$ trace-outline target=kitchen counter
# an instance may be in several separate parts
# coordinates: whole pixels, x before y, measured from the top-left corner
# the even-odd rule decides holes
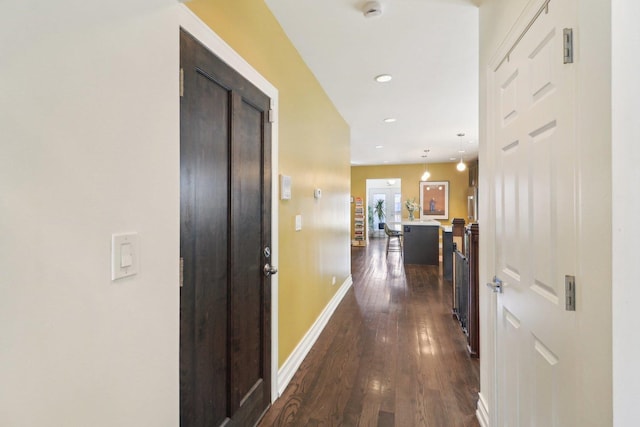
[[[442,225],[439,221],[433,220],[417,220],[411,221],[407,220],[403,220],[401,223],[404,227],[404,225],[425,226],[430,226],[441,227]]]
[[[403,259],[405,264],[439,265],[439,232],[441,225],[440,221],[430,220],[422,221],[402,221],[404,255]]]

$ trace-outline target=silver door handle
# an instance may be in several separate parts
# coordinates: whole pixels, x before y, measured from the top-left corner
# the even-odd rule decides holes
[[[277,268],[272,266],[268,263],[264,265],[263,271],[265,276],[268,277],[268,276],[276,274],[278,272]]]
[[[493,281],[492,283],[487,283],[486,285],[493,290],[494,293],[503,293],[503,282],[496,276],[494,276]]]

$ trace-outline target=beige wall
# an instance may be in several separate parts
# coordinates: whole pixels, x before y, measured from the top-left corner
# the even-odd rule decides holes
[[[176,426],[179,422],[179,173],[178,30],[175,0],[118,0],[91,2],[34,0],[27,3],[4,3],[0,19],[0,80],[3,88],[0,103],[0,321],[0,426],[45,426]],[[138,275],[111,282],[111,234],[131,231],[139,232],[140,268]]]
[[[350,130],[297,52],[263,1],[257,0],[212,1],[195,0],[186,4],[222,38],[279,90],[279,172],[292,177],[292,199],[279,203],[279,366],[283,364],[343,282],[350,276],[349,232]],[[294,232],[294,221],[297,214],[302,215],[303,231]],[[313,196],[314,187],[322,189],[322,198],[316,201]],[[332,277],[336,277],[337,286],[332,285]]]
[[[640,400],[640,367],[636,355],[640,353],[640,340],[636,339],[638,332],[637,301],[640,301],[640,287],[637,282],[640,275],[637,246],[640,235],[640,222],[637,217],[640,210],[640,197],[628,197],[637,192],[637,185],[640,181],[640,170],[637,166],[640,161],[640,123],[637,117],[640,110],[640,81],[637,77],[640,61],[637,55],[627,55],[640,45],[640,26],[636,24],[640,13],[640,3],[636,0],[612,0],[612,105],[613,112],[612,135],[612,159],[613,237],[612,241],[613,255],[613,335],[613,383],[614,427],[640,426],[640,412],[637,407]]]

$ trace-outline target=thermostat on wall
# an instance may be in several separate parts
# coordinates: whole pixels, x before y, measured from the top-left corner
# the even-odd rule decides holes
[[[291,198],[291,177],[289,176],[284,175],[280,175],[280,196],[281,200],[290,200]]]
[[[320,199],[322,197],[322,193],[320,188],[316,188],[315,190],[314,188],[314,198],[316,199]]]

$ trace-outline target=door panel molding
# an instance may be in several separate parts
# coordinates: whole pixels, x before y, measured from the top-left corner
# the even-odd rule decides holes
[[[182,85],[180,99],[180,137],[181,211],[194,214],[181,216],[180,253],[189,274],[181,290],[180,340],[181,426],[252,425],[270,405],[271,364],[270,337],[271,278],[264,275],[262,268],[267,256],[262,250],[271,243],[271,176],[263,173],[270,170],[270,157],[265,157],[271,142],[269,115],[271,102],[269,98],[183,29],[180,33],[180,72]]]
[[[273,85],[233,49],[185,5],[181,4],[176,6],[178,10],[178,25],[189,33],[204,46],[270,98],[273,121],[271,128],[271,152],[263,154],[271,157],[271,169],[263,172],[271,176],[271,196],[276,193],[278,162],[278,124],[279,94],[277,88]],[[271,276],[271,317],[270,321],[271,325],[271,402],[275,401],[279,397],[278,388],[278,286],[278,275]],[[278,214],[278,199],[271,197],[272,202],[271,207],[272,217],[269,225],[271,229],[271,265],[279,265]],[[178,97],[178,69],[176,65],[176,97]]]
[[[574,247],[576,222],[575,199],[575,163],[571,154],[574,149],[575,97],[574,87],[575,69],[562,63],[562,28],[571,24],[575,12],[573,2],[550,2],[543,0],[531,0],[488,65],[487,76],[487,118],[485,159],[487,164],[490,200],[489,220],[495,224],[495,239],[485,247],[489,250],[484,273],[513,272],[505,280],[504,293],[490,299],[492,307],[496,311],[494,336],[495,352],[492,362],[492,423],[496,425],[534,424],[539,425],[573,424],[575,419],[576,371],[571,363],[574,357],[575,322],[572,313],[567,314],[561,301],[564,294],[562,275],[576,270],[575,252],[560,249],[565,246]]]

